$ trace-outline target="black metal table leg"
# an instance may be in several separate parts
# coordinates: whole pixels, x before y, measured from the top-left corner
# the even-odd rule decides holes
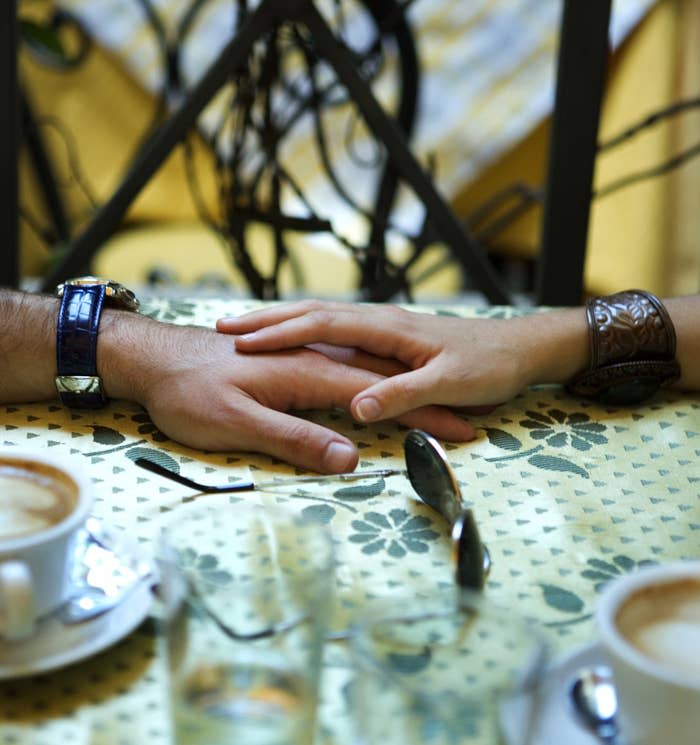
[[[423,169],[409,148],[401,131],[393,120],[387,116],[366,84],[354,68],[350,55],[335,39],[325,20],[312,2],[306,4],[306,10],[303,19],[313,35],[315,45],[334,70],[344,85],[378,141],[384,145],[396,169],[424,204],[431,218],[437,234],[450,248],[456,258],[474,280],[477,288],[493,303],[509,304],[510,300],[497,273],[489,261],[485,251],[467,234],[451,209],[437,191],[431,179]]]
[[[197,84],[188,94],[179,108],[159,127],[145,144],[121,184],[87,227],[77,238],[64,258],[42,281],[43,291],[51,291],[59,283],[69,277],[84,272],[92,257],[99,248],[114,232],[133,201],[171,152],[184,138],[189,130],[195,125],[197,117],[228,78],[229,73],[245,62],[254,43],[277,22],[280,13],[284,12],[276,0],[264,0],[243,23],[238,34],[229,42],[216,60]]]
[[[50,290],[60,281],[85,269],[96,250],[114,232],[133,200],[169,154],[195,123],[198,115],[226,80],[229,72],[245,61],[254,43],[278,23],[288,19],[297,20],[307,25],[313,36],[316,47],[332,66],[378,140],[384,144],[396,170],[411,187],[427,208],[437,233],[448,245],[460,263],[476,281],[477,286],[491,302],[508,303],[509,299],[485,253],[465,232],[458,220],[411,152],[400,129],[379,105],[367,84],[355,70],[350,55],[339,42],[311,0],[298,0],[281,4],[272,0],[264,0],[244,22],[235,38],[227,45],[217,60],[188,95],[180,108],[169,117],[148,142],[118,189],[72,246],[68,254],[43,281],[43,290]]]
[[[543,305],[577,305],[583,300],[583,277],[595,160],[596,156],[599,118],[608,54],[608,32],[612,0],[593,0],[583,3],[578,0],[565,0],[562,19],[557,70],[556,96],[552,125],[541,243],[537,266],[536,303]]]
[[[18,41],[17,0],[3,0],[0,4],[0,103],[0,176],[0,286],[18,287],[20,279],[19,264],[19,245],[18,222],[19,203],[18,190],[18,157],[20,137],[20,115],[17,61]]]

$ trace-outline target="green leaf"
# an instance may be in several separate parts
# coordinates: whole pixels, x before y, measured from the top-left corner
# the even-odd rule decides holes
[[[616,575],[620,572],[616,565],[597,558],[590,558],[587,562],[589,565],[597,569],[610,575]]]
[[[232,580],[232,576],[227,570],[208,570],[202,572],[202,577],[212,584],[216,584],[222,586],[229,584]]]
[[[613,558],[614,563],[625,571],[630,572],[636,568],[636,564],[634,560],[627,556],[623,555],[618,555]]]
[[[579,475],[585,478],[589,478],[588,472],[574,463],[561,457],[536,454],[528,458],[528,462],[539,468],[552,471],[569,472]]]
[[[302,511],[305,520],[309,520],[311,522],[315,522],[323,524],[329,524],[336,513],[336,509],[326,504],[322,504],[320,505],[314,505],[305,507]]]
[[[497,428],[486,428],[486,432],[490,443],[505,450],[514,451],[521,449],[522,444],[519,440],[509,433]]]
[[[563,588],[553,585],[545,584],[541,586],[545,600],[547,605],[563,612],[572,613],[578,613],[583,609],[584,604],[580,597],[574,593]]]
[[[528,417],[532,420],[546,426],[551,427],[553,422],[552,418],[545,414],[535,411],[529,410],[525,412]]]
[[[381,494],[385,487],[385,479],[381,479],[374,483],[341,488],[334,492],[333,496],[339,499],[349,501],[358,501],[372,498]]]
[[[589,580],[606,582],[611,579],[610,575],[606,573],[593,570],[585,570],[581,572],[581,576]]]
[[[394,653],[390,653],[387,658],[388,667],[392,670],[403,673],[416,673],[423,669],[430,663],[431,653],[427,648],[423,653],[414,655]]]
[[[116,430],[108,427],[97,425],[91,425],[93,430],[93,441],[100,444],[109,445],[116,445],[121,443],[127,438]]]
[[[216,556],[209,554],[203,554],[198,557],[197,566],[198,570],[205,570],[212,569],[218,566],[218,559]]]

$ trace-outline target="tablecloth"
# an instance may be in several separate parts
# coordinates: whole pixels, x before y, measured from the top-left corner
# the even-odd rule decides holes
[[[443,444],[462,489],[465,506],[472,507],[494,563],[485,594],[532,620],[549,638],[556,654],[594,637],[592,616],[598,592],[607,581],[645,564],[700,556],[700,395],[664,391],[636,408],[607,407],[572,397],[557,386],[537,386],[486,415],[473,418],[479,432],[473,443]],[[82,462],[92,478],[96,497],[94,515],[113,529],[122,529],[147,552],[162,520],[176,509],[192,491],[135,467],[135,457],[156,455],[196,480],[220,483],[235,478],[269,479],[297,474],[298,470],[264,455],[236,452],[218,454],[195,451],[166,439],[137,404],[117,400],[101,411],[71,411],[54,402],[0,406],[1,445],[43,449]],[[150,616],[131,634],[100,654],[62,670],[0,683],[0,745],[128,745],[146,740],[154,745],[169,745],[172,736],[167,701],[167,671],[156,622]],[[453,581],[448,527],[441,517],[420,503],[404,475],[350,484],[318,485],[281,492],[204,498],[278,500],[329,526],[338,547],[338,612],[350,614],[368,599],[414,593]],[[359,469],[404,468],[402,443],[407,429],[394,423],[358,424],[342,411],[312,412],[307,415],[346,434],[360,449]],[[211,326],[218,317],[256,307],[258,303],[217,299],[146,300],[143,312],[164,321]],[[335,743],[342,697],[332,694],[321,707],[321,742]],[[525,310],[450,306],[414,309],[449,315],[503,317]],[[342,645],[334,644],[327,658],[331,677],[346,674]]]

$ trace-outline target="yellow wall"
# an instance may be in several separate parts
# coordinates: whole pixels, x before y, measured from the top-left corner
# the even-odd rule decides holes
[[[669,175],[636,184],[593,202],[584,283],[589,293],[598,294],[633,287],[645,288],[663,295],[700,291],[700,157]],[[601,115],[600,138],[603,142],[652,112],[682,98],[700,95],[700,4],[695,0],[667,0],[660,2],[615,55],[610,65]],[[594,184],[597,189],[623,176],[662,163],[685,147],[700,142],[700,112],[686,113],[646,131],[621,146],[598,156]],[[545,179],[549,127],[546,121],[456,197],[454,204],[459,214],[465,215],[489,195],[517,179],[540,186]],[[505,255],[535,256],[540,232],[541,210],[533,209],[498,238]]]
[[[71,170],[63,134],[50,124],[54,120],[65,125],[65,131],[78,142],[79,168],[100,203],[104,202],[118,185],[131,159],[152,121],[155,111],[155,100],[138,86],[108,53],[94,44],[84,62],[70,71],[56,71],[36,62],[30,55],[23,53],[20,59],[20,75],[32,106],[40,120],[40,130],[51,153],[69,213],[77,220],[87,220],[91,214],[90,202],[70,178]],[[177,148],[131,207],[126,219],[132,222],[191,220],[196,216],[196,210],[187,186],[182,151]],[[22,261],[21,268],[23,275],[43,274],[48,258],[46,248],[21,220]],[[21,203],[31,207],[32,213],[40,212],[40,204],[33,175],[23,151],[20,174]],[[205,196],[210,203],[214,202],[213,182],[206,151],[196,139],[194,144]]]

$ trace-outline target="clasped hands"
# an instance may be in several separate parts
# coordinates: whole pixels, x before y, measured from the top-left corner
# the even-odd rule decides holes
[[[441,439],[466,442],[475,436],[474,426],[456,413],[478,414],[513,396],[538,376],[517,318],[507,322],[494,319],[473,320],[411,312],[390,305],[384,306],[306,301],[272,307],[237,317],[218,319],[217,332],[234,336],[238,385],[256,400],[247,404],[251,420],[242,447],[269,452],[296,464],[328,473],[354,469],[358,456],[354,444],[335,432],[282,411],[341,407],[362,423],[392,418],[410,427],[422,428]],[[251,372],[243,381],[240,368]]]
[[[147,409],[155,425],[168,436],[191,447],[217,451],[245,450],[267,453],[292,464],[323,473],[351,472],[359,462],[356,445],[342,434],[289,412],[338,408],[348,411],[360,423],[391,419],[449,441],[473,440],[476,428],[463,414],[475,415],[513,397],[529,383],[564,381],[586,363],[586,323],[582,313],[544,314],[507,319],[469,319],[404,310],[396,306],[305,301],[271,307],[236,317],[218,319],[216,330],[159,323],[145,318],[109,324],[109,332],[119,337],[127,327],[134,329],[136,340],[116,338],[117,346],[105,341],[103,350],[131,348],[128,366],[118,353],[106,362],[104,376],[111,376],[110,396],[135,399]]]

